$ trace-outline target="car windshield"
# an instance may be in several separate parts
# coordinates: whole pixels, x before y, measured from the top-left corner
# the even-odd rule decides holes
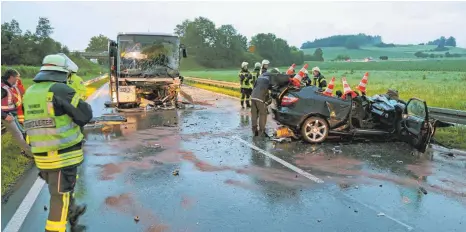
[[[118,42],[120,63],[119,72],[120,75],[133,76],[155,77],[162,76],[172,76],[178,74],[179,60],[179,38],[174,36],[152,35],[120,35],[118,38]]]

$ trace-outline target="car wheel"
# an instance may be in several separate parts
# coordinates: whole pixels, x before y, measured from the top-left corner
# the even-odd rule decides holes
[[[302,134],[304,140],[311,143],[318,143],[322,142],[327,138],[329,130],[329,126],[326,120],[325,120],[320,117],[314,117],[316,116],[306,119],[301,128],[301,136]]]

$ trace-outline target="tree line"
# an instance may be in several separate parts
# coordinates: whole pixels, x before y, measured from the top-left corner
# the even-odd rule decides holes
[[[47,18],[40,17],[37,24],[35,32],[27,31],[23,33],[18,22],[14,19],[9,22],[6,22],[1,25],[1,55],[2,65],[16,65],[20,64],[25,65],[40,65],[44,56],[52,53],[56,53],[60,52],[68,54],[69,52],[68,48],[50,37],[53,33],[54,29]]]
[[[447,46],[456,47],[456,39],[452,36],[451,36],[447,38],[445,36],[441,36],[441,37],[432,41],[430,41],[424,44],[425,43],[419,44],[422,45],[436,45],[441,48]]]
[[[185,20],[174,28],[174,33],[180,37],[182,42],[188,49],[190,55],[194,56],[197,62],[204,67],[217,68],[238,67],[242,61],[246,61],[252,64],[259,62],[263,59],[267,59],[275,66],[289,65],[293,63],[300,64],[304,63],[304,53],[294,46],[290,46],[286,40],[278,37],[272,33],[260,33],[253,36],[249,42],[245,36],[240,33],[231,25],[222,25],[218,27],[210,19],[203,17],[198,17],[193,20]]]
[[[357,49],[361,46],[382,44],[382,37],[378,35],[373,36],[360,33],[356,35],[336,35],[320,39],[316,39],[312,42],[308,41],[302,44],[301,49],[315,48],[324,47],[346,47],[350,49]]]

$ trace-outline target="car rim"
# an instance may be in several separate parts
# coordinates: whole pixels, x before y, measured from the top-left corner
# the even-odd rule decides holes
[[[319,141],[325,136],[326,132],[326,126],[322,120],[320,120],[316,119],[316,120],[307,124],[306,127],[305,132],[306,130],[306,135],[310,140],[314,142]]]

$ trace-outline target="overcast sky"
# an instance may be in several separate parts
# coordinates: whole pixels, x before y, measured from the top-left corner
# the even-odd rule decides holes
[[[34,31],[39,17],[47,17],[55,29],[52,37],[66,45],[72,50],[82,50],[86,48],[90,38],[100,33],[115,39],[117,32],[165,32],[172,33],[175,25],[186,19],[193,19],[198,16],[204,16],[215,22],[217,26],[224,24],[231,24],[241,33],[249,38],[256,33],[269,32],[287,40],[291,44],[299,47],[305,41],[337,34],[345,34],[364,33],[374,35],[381,35],[384,42],[404,44],[409,43],[416,44],[433,40],[441,36],[454,36],[457,40],[457,46],[466,47],[466,2],[302,2],[237,2],[199,2],[193,1],[177,2],[14,2],[1,2],[1,23],[15,19],[19,22],[21,29]],[[264,11],[271,15],[266,17]]]

